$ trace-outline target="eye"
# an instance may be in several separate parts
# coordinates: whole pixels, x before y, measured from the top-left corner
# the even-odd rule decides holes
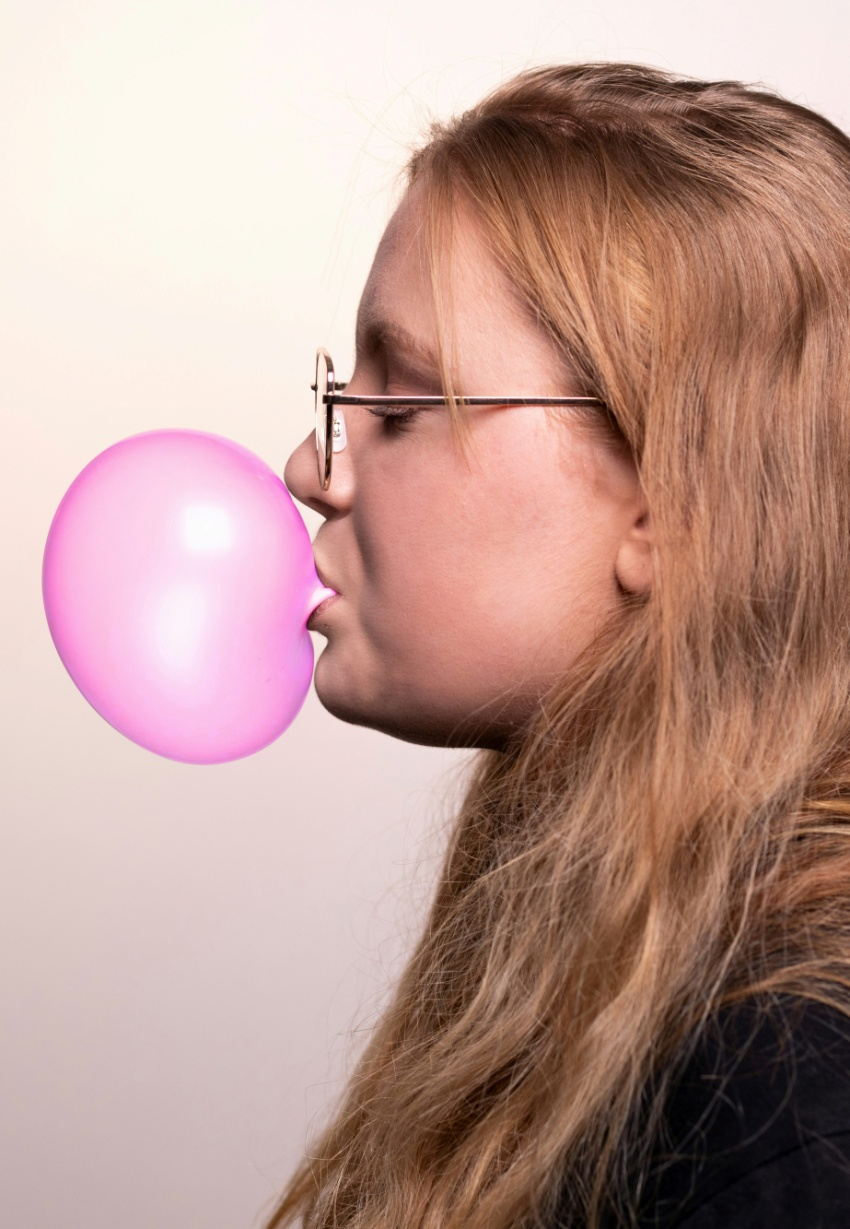
[[[415,419],[422,413],[422,407],[391,407],[376,405],[367,407],[369,413],[380,420],[384,431],[389,434],[401,433],[412,424]]]

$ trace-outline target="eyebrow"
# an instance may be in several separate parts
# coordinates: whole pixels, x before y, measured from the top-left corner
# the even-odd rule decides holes
[[[439,371],[439,356],[436,351],[418,338],[397,321],[376,314],[366,313],[357,323],[357,340],[360,346],[368,352],[380,349],[394,353],[409,359],[424,373],[431,374]]]

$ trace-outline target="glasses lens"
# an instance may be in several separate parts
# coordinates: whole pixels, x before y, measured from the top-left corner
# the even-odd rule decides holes
[[[328,447],[327,428],[328,408],[321,398],[328,393],[328,366],[325,354],[319,350],[316,361],[315,392],[315,427],[318,473],[320,482],[324,487],[329,452]]]

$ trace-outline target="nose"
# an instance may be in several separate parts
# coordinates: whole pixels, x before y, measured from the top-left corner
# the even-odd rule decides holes
[[[327,491],[322,490],[319,480],[314,432],[311,432],[293,452],[287,461],[283,476],[286,486],[295,499],[327,518],[346,509],[350,502],[352,491],[352,477],[349,466],[341,463],[341,457],[334,456],[331,484]]]

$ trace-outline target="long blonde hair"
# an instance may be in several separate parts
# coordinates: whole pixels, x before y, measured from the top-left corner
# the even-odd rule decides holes
[[[654,534],[655,582],[647,602],[629,602],[551,695],[516,746],[483,754],[456,824],[423,934],[362,1057],[333,1120],[292,1180],[269,1224],[348,1229],[511,1229],[546,1222],[565,1190],[577,1224],[594,1224],[603,1208],[631,1209],[656,1116],[639,1109],[651,1082],[659,1105],[683,1049],[718,1006],[756,993],[801,995],[847,1009],[850,956],[850,141],[823,118],[773,95],[731,83],[699,83],[635,65],[591,64],[525,71],[450,124],[436,126],[408,169],[425,190],[434,245],[443,241],[458,201],[470,207],[509,277],[593,394],[605,400],[639,465]]]

